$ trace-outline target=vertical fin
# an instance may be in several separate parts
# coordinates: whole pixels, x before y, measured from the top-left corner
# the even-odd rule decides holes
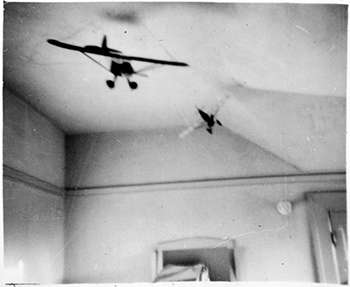
[[[107,50],[108,50],[107,45],[107,38],[105,34],[103,40],[102,45],[102,49]]]

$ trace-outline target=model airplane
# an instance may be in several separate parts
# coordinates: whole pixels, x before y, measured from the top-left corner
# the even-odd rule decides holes
[[[216,107],[213,113],[207,113],[197,107],[196,107],[198,112],[200,115],[200,120],[183,131],[180,135],[181,139],[187,135],[194,130],[199,128],[206,127],[206,130],[211,134],[213,134],[213,127],[217,124],[220,126],[222,126],[221,122],[217,119],[217,115],[221,107],[230,96],[226,96],[224,99],[220,100],[219,104]]]
[[[216,119],[216,114],[210,114],[210,115],[206,113],[202,110],[197,107],[197,109],[201,117],[201,121],[195,125],[189,127],[180,134],[181,139],[191,132],[196,129],[203,128],[201,127],[206,127],[206,130],[211,134],[213,134],[213,128],[215,124],[222,126],[221,122],[220,121]]]
[[[209,115],[203,111],[198,108],[197,109],[202,118],[205,122],[207,126],[206,130],[211,134],[213,133],[213,128],[215,124],[216,123],[221,126],[222,126],[221,122],[219,120],[215,119],[216,115],[213,114]]]
[[[154,59],[131,56],[122,55],[122,52],[114,49],[109,48],[107,45],[107,39],[105,35],[101,47],[97,46],[90,46],[92,45],[81,47],[77,46],[60,42],[52,39],[48,39],[47,42],[58,47],[71,50],[80,52],[110,72],[114,75],[114,80],[107,80],[106,82],[109,88],[114,88],[116,79],[123,76],[127,79],[130,89],[137,89],[137,83],[130,80],[130,77],[135,74],[143,75],[139,73],[146,70],[135,71],[130,63],[131,60],[137,61],[146,62],[154,64],[166,65],[179,66],[188,66],[188,64],[180,62],[160,60]],[[107,68],[88,55],[88,54],[92,54],[99,55],[111,58],[112,60],[110,69]]]

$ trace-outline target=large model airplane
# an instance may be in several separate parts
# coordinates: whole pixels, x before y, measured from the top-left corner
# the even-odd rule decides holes
[[[199,128],[206,127],[206,130],[211,134],[213,134],[213,127],[217,124],[220,126],[222,126],[221,122],[217,119],[217,115],[221,107],[226,101],[230,96],[229,95],[224,97],[224,99],[220,100],[216,107],[212,113],[207,113],[197,107],[196,107],[199,114],[201,118],[195,123],[183,131],[180,135],[181,139],[187,135],[194,130]]]
[[[107,39],[105,35],[101,47],[97,46],[87,46],[81,47],[69,44],[63,43],[53,39],[48,39],[47,42],[58,47],[75,51],[79,51],[92,60],[110,72],[114,75],[114,80],[107,80],[106,82],[109,88],[113,88],[115,86],[115,82],[118,76],[120,77],[124,76],[127,80],[130,88],[135,89],[138,87],[137,83],[130,80],[130,77],[135,74],[141,75],[140,72],[147,69],[143,69],[139,71],[135,71],[130,63],[131,60],[137,61],[146,62],[154,64],[169,65],[176,66],[188,66],[188,64],[180,62],[162,60],[146,58],[131,56],[121,55],[122,52],[114,49],[109,48],[107,45]],[[112,60],[110,70],[91,57],[86,54],[92,54],[104,56],[111,58]]]

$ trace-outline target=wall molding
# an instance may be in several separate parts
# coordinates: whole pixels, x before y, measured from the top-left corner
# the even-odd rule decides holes
[[[344,184],[344,190],[346,187],[346,172],[340,173],[320,173],[301,175],[262,176],[257,177],[229,178],[206,179],[200,180],[177,181],[171,182],[149,183],[119,185],[101,186],[79,187],[72,187],[66,188],[66,197],[78,196],[99,195],[130,193],[163,191],[206,188],[227,187],[232,186],[257,185],[288,184],[318,182],[330,182],[330,181]]]
[[[118,194],[129,193],[150,192],[175,190],[213,188],[234,186],[284,184],[290,184],[312,182],[327,182],[331,181],[344,184],[344,190],[346,187],[346,172],[332,173],[320,173],[301,175],[262,176],[254,177],[230,178],[225,178],[205,179],[182,181],[161,182],[118,185],[101,186],[77,187],[62,188],[10,167],[3,164],[3,178],[11,180],[15,182],[19,182],[38,189],[44,192],[63,197],[68,197],[77,196]]]
[[[3,164],[3,178],[6,179],[16,182],[19,182],[27,185],[33,188],[36,188],[44,192],[59,196],[64,197],[65,193],[64,189],[52,184],[32,176],[23,172],[7,166]]]

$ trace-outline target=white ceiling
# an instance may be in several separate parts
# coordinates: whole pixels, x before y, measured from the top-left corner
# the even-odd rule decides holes
[[[229,95],[218,116],[227,128],[289,162],[307,171],[345,171],[345,134],[347,54],[347,7],[342,5],[192,3],[151,2],[23,3],[10,3],[4,4],[4,84],[8,89],[27,100],[65,132],[71,134],[108,131],[184,127],[198,121],[197,106],[208,112],[212,111],[220,100]],[[55,47],[47,43],[48,38],[80,46],[101,44],[104,34],[108,40],[108,46],[121,51],[127,55],[186,62],[190,67],[162,66],[147,72],[148,78],[134,76],[140,87],[136,90],[130,90],[125,79],[118,78],[115,89],[108,89],[105,81],[113,78],[112,74],[100,67],[80,53]],[[147,63],[132,62],[135,70],[145,67]],[[111,65],[109,59],[96,58],[107,66]]]

